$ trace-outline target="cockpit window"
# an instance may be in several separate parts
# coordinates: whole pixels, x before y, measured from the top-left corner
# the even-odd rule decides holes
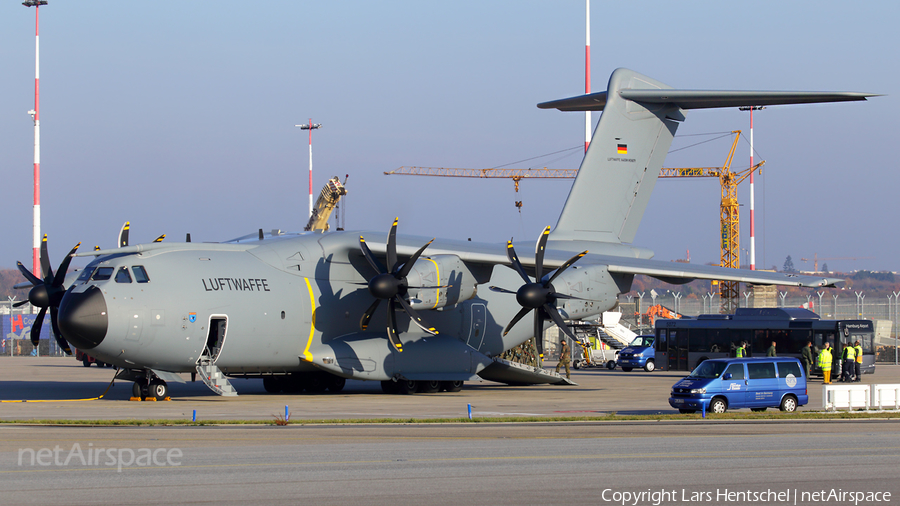
[[[132,279],[127,267],[121,266],[118,271],[115,278],[116,283],[131,283]]]
[[[91,279],[94,281],[102,281],[110,279],[113,273],[114,269],[113,267],[99,267],[94,273]]]
[[[96,268],[90,267],[86,267],[80,274],[77,279],[77,281],[84,283],[90,280],[91,276]]]
[[[132,270],[134,274],[134,277],[137,283],[145,283],[149,282],[149,278],[144,267],[142,266],[132,266]]]

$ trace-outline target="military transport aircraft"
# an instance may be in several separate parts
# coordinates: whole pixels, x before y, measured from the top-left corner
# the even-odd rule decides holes
[[[509,383],[565,383],[558,375],[496,359],[502,353],[542,333],[553,322],[566,332],[564,321],[593,317],[615,306],[618,294],[629,292],[634,274],[648,275],[675,284],[704,279],[812,287],[829,286],[841,280],[657,261],[650,250],[631,245],[675,132],[689,109],[865,100],[875,95],[859,93],[678,90],[625,68],[613,72],[606,91],[537,105],[566,111],[603,110],[594,135],[555,227],[542,231],[533,257],[519,258],[513,243],[487,244],[396,235],[399,221],[395,220],[384,242],[380,232],[268,233],[221,243],[155,243],[132,245],[122,240],[118,248],[76,254],[95,257],[68,287],[63,285],[74,248],[54,274],[42,247],[43,280],[18,265],[33,287],[28,299],[44,313],[49,308],[56,338],[120,368],[118,378],[134,381],[134,395],[166,397],[169,381],[183,381],[178,373],[197,373],[217,394],[236,395],[224,376],[261,378],[267,391],[340,390],[347,378],[380,381],[385,392],[454,391],[475,377]]]

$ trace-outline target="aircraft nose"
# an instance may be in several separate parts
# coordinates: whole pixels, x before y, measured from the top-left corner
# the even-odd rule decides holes
[[[58,325],[62,334],[73,347],[83,350],[93,349],[101,343],[106,336],[108,328],[107,306],[101,290],[94,285],[82,292],[68,291],[61,301],[59,309]]]

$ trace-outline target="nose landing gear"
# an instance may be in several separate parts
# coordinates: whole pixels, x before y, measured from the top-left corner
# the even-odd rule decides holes
[[[156,377],[149,378],[145,377],[135,380],[132,389],[133,398],[139,398],[143,401],[151,398],[157,401],[165,400],[169,396],[167,383],[163,380]]]

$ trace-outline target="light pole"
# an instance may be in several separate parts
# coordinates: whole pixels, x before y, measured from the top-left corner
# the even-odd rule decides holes
[[[40,131],[39,108],[39,6],[48,4],[47,0],[26,0],[22,4],[27,7],[35,7],[35,94],[34,109],[27,113],[32,116],[34,127],[34,152],[33,171],[34,175],[33,194],[33,273],[41,275],[39,252],[41,242],[40,225]]]
[[[307,125],[294,125],[302,130],[309,130],[309,217],[312,217],[313,207],[313,182],[312,173],[313,169],[312,158],[312,150],[311,135],[313,130],[321,128],[323,124],[313,124],[310,119]]]

